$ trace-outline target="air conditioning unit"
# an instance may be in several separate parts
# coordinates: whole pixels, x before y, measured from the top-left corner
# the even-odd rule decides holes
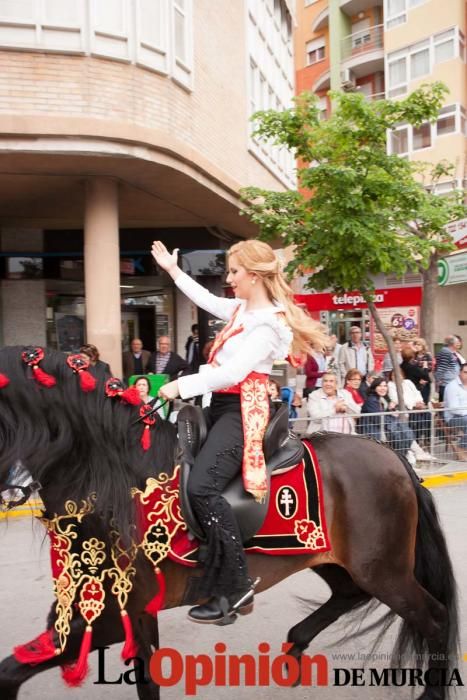
[[[356,81],[355,77],[353,73],[350,69],[346,68],[340,72],[340,76],[341,86],[344,91],[353,91],[356,87]]]

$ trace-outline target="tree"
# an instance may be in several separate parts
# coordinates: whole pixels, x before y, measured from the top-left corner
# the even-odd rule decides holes
[[[329,119],[321,120],[315,97],[307,92],[296,98],[294,107],[283,112],[269,111],[254,114],[256,135],[275,144],[292,150],[301,164],[298,169],[299,191],[276,192],[250,187],[242,190],[246,214],[259,226],[262,238],[282,239],[283,245],[295,245],[295,256],[287,268],[291,275],[301,268],[314,269],[307,286],[316,290],[332,289],[336,291],[359,290],[388,346],[394,367],[400,407],[403,406],[400,372],[392,339],[384,326],[373,301],[374,276],[380,273],[391,273],[400,277],[409,270],[427,269],[434,256],[449,252],[453,246],[443,226],[461,216],[465,210],[459,194],[454,201],[442,200],[426,189],[420,179],[421,166],[396,155],[388,155],[386,143],[391,129],[402,123],[419,127],[423,122],[436,120],[447,89],[440,83],[420,87],[404,100],[369,102],[359,93],[331,93],[335,108]]]

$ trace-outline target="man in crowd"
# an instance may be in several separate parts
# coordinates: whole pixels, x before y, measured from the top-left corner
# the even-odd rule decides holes
[[[142,340],[138,338],[134,338],[130,344],[130,351],[124,352],[122,357],[123,365],[123,375],[126,380],[133,375],[140,375],[145,374],[147,365],[150,357],[150,352],[143,349],[143,344]]]
[[[169,336],[161,336],[158,340],[158,350],[150,355],[149,361],[147,367],[147,372],[158,374],[168,374],[171,381],[175,380],[180,374],[190,374],[190,368],[187,362],[176,353],[171,351],[171,344]]]
[[[451,335],[445,338],[445,344],[436,357],[436,362],[435,377],[438,388],[439,400],[444,402],[444,394],[446,386],[458,376],[460,368],[460,362],[458,358],[457,352],[459,345],[458,339],[455,335]]]
[[[347,372],[351,369],[358,369],[364,379],[374,368],[374,357],[369,347],[362,340],[362,329],[358,326],[352,326],[350,329],[350,340],[341,347],[339,354],[339,363],[341,382],[343,386]]]
[[[185,346],[186,356],[186,360],[189,366],[192,373],[198,373],[200,364],[199,343],[199,329],[198,324],[193,324],[191,328],[191,334],[188,338]]]
[[[309,395],[307,404],[308,412],[311,421],[308,427],[308,432],[314,432],[322,430],[326,430],[350,434],[355,432],[354,419],[351,417],[360,414],[361,406],[356,403],[349,392],[337,388],[337,377],[331,373],[325,373],[322,378],[322,388],[315,391]]]
[[[458,455],[463,461],[467,461],[467,363],[462,363],[459,374],[445,387],[444,396],[444,416],[446,424],[450,427],[459,428],[463,431],[457,450]]]

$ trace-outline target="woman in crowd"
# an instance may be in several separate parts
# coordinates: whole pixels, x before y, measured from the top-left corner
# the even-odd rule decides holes
[[[361,372],[357,369],[350,369],[347,373],[345,377],[344,384],[344,390],[348,392],[351,396],[353,400],[357,405],[362,406],[364,402],[364,400],[359,390],[361,384],[363,379]]]
[[[423,398],[423,390],[429,398],[430,393],[431,379],[428,367],[420,366],[416,356],[416,351],[411,347],[407,347],[402,350],[402,361],[400,365],[406,379],[412,381],[415,386],[422,395]],[[427,362],[421,364],[427,364]]]
[[[99,351],[95,345],[91,344],[85,344],[80,349],[80,354],[90,361],[89,372],[99,381],[105,381],[113,376],[109,365],[101,360]]]
[[[369,388],[367,397],[362,407],[360,417],[357,428],[360,433],[381,441],[385,438],[389,445],[401,456],[405,456],[414,467],[417,459],[411,450],[411,446],[414,441],[414,434],[408,425],[401,421],[398,416],[390,414],[396,409],[396,404],[388,399],[388,385],[386,380],[381,377],[374,380]],[[363,415],[365,414],[377,414],[375,415]]]
[[[430,382],[419,384],[419,390],[426,405],[430,401],[431,380],[431,373],[433,369],[433,356],[428,352],[427,343],[423,338],[414,338],[412,342],[412,347],[415,353],[415,360],[418,367],[423,370],[427,370],[430,380]]]
[[[423,450],[420,446],[419,442],[423,440],[429,441],[431,432],[431,416],[419,390],[415,387],[414,383],[406,378],[402,369],[401,370],[403,378],[402,385],[404,405],[410,411],[418,411],[409,415],[409,426],[414,433],[415,437],[415,441],[410,447],[418,461],[428,461],[434,459],[431,455]],[[398,405],[398,400],[396,384],[393,378],[393,372],[391,371],[388,386],[388,395],[389,399],[394,405]]]
[[[139,393],[141,399],[145,404],[149,404],[150,406],[154,406],[158,398],[150,395],[151,388],[150,383],[147,377],[143,376],[136,379],[135,386]]]
[[[326,370],[327,363],[325,353],[318,351],[314,351],[308,355],[304,367],[304,372],[306,376],[305,386],[303,392],[303,397],[307,398],[311,392],[321,387],[322,383],[322,378]]]

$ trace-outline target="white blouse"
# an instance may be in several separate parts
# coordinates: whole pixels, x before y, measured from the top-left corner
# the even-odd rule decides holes
[[[223,320],[229,320],[240,304],[240,308],[232,328],[242,325],[244,330],[228,339],[216,355],[216,366],[202,365],[199,373],[178,378],[179,394],[184,399],[229,387],[241,382],[251,371],[270,374],[274,360],[282,360],[288,355],[293,336],[292,331],[277,314],[283,311],[283,307],[279,305],[247,311],[245,300],[216,297],[186,274],[181,272],[175,281],[176,286],[197,305],[213,315]]]

